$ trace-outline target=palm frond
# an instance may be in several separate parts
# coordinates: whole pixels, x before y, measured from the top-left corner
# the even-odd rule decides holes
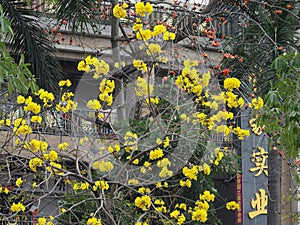
[[[66,19],[68,22],[68,26],[74,31],[87,32],[91,31],[95,33],[97,29],[97,25],[101,24],[100,14],[99,11],[100,5],[95,2],[97,1],[85,0],[57,0],[55,6],[56,4],[56,16],[59,21]]]
[[[239,35],[233,37],[228,43],[233,55],[238,55],[244,59],[243,63],[226,60],[223,61],[223,67],[230,67],[233,74],[242,80],[244,87],[249,87],[244,90],[253,91],[254,80],[257,94],[262,95],[266,94],[270,88],[272,84],[276,82],[277,78],[276,73],[271,66],[272,62],[280,55],[295,49],[299,50],[299,46],[297,47],[294,36],[299,26],[299,13],[297,9],[293,12],[283,11],[282,15],[274,13],[275,6],[265,9],[261,8],[256,5],[249,5],[245,19],[247,19],[247,27],[241,27],[239,31]]]
[[[54,53],[55,49],[52,42],[48,38],[47,34],[39,24],[37,18],[33,16],[30,16],[30,12],[17,7],[14,3],[14,1],[4,0],[0,1],[3,6],[5,16],[10,20],[14,34],[9,40],[10,46],[10,50],[12,53],[12,55],[18,56],[21,54],[25,54],[25,61],[31,65],[31,72],[36,76],[37,83],[40,87],[44,88],[53,92],[59,92],[57,82],[63,78],[62,70],[59,63],[55,57]]]

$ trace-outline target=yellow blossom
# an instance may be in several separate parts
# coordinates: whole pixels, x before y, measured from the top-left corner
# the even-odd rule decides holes
[[[137,15],[139,15],[143,17],[146,16],[146,12],[149,16],[153,11],[153,8],[151,4],[148,2],[147,1],[145,5],[144,2],[137,2],[135,5],[135,10]]]
[[[23,211],[24,213],[25,209],[25,206],[20,202],[16,203],[18,204],[14,203],[12,204],[10,208],[10,209],[12,212],[16,212]]]
[[[156,44],[152,43],[148,45],[147,46],[146,54],[150,56],[154,56],[152,55],[157,54],[161,52],[161,48],[159,44]]]
[[[135,185],[139,184],[139,181],[136,179],[131,179],[127,181],[127,184],[130,185]]]
[[[29,161],[29,165],[30,169],[34,171],[35,173],[37,168],[37,166],[41,167],[43,163],[44,162],[40,159],[36,157],[34,158]]]
[[[123,6],[124,5],[117,4],[113,9],[113,15],[117,18],[126,18],[127,16],[126,11]]]
[[[61,87],[65,86],[70,87],[72,84],[70,80],[68,78],[67,80],[63,80],[59,81],[58,85]]]
[[[101,219],[100,219],[93,217],[91,219],[90,217],[87,221],[87,225],[102,225]]]
[[[21,95],[20,94],[17,98],[17,103],[19,104],[23,104],[25,101],[25,97]]]
[[[136,38],[139,40],[144,40],[144,41],[148,40],[152,38],[152,33],[150,29],[142,30],[144,29],[139,29],[136,33]]]
[[[160,177],[164,178],[169,177],[173,175],[173,172],[166,167],[162,167],[161,172],[160,170],[159,177]]]
[[[52,150],[49,152],[49,160],[52,161],[56,161],[58,159],[58,155],[56,151]]]
[[[255,110],[259,110],[263,107],[264,103],[263,99],[260,97],[256,98],[253,98],[252,100],[252,104],[249,105],[252,106]]]
[[[211,171],[210,168],[210,166],[208,164],[204,163],[203,166],[203,170],[205,175],[209,175]]]
[[[16,186],[19,187],[20,187],[20,186],[23,182],[23,181],[21,177],[17,178],[16,182]]]
[[[165,33],[167,30],[165,26],[161,24],[157,25],[155,25],[153,29],[152,35],[155,36]]]
[[[59,150],[66,150],[69,145],[67,142],[63,142],[59,144],[58,147]]]
[[[32,116],[31,118],[31,122],[36,123],[41,123],[42,121],[42,117],[40,116]]]
[[[239,204],[234,201],[231,201],[226,204],[226,209],[229,210],[235,210],[240,208]]]
[[[240,83],[241,83],[239,79],[232,77],[234,78],[226,78],[224,81],[224,88],[230,91],[232,91],[234,89],[238,89],[240,87]]]
[[[163,39],[167,41],[170,40],[175,40],[176,36],[176,34],[172,32],[166,31],[163,36]]]
[[[207,211],[202,209],[199,209],[192,212],[192,220],[199,221],[203,223],[207,221]]]
[[[138,60],[134,59],[133,62],[133,66],[139,70],[145,72],[147,71],[147,66],[142,60]]]
[[[201,195],[199,196],[200,200],[206,201],[210,202],[211,200],[213,202],[215,199],[215,195],[211,193],[208,191],[204,191],[203,195]]]
[[[141,197],[137,197],[135,200],[135,205],[145,211],[151,206],[151,198],[147,195],[145,195]]]
[[[85,64],[87,63],[83,60],[79,62],[77,67],[78,71],[83,71],[88,72],[90,68],[91,67],[87,64]]]
[[[89,100],[87,104],[87,107],[90,109],[95,110],[95,111],[100,109],[101,108],[101,104],[100,103],[97,99],[92,99],[94,100]]]
[[[100,161],[94,162],[93,164],[93,168],[97,169],[101,172],[109,172],[114,169],[114,167],[112,163],[108,161],[109,162],[102,160]]]
[[[149,156],[150,160],[155,160],[159,158],[162,158],[164,154],[162,150],[163,149],[158,148],[154,150],[152,150],[151,149],[150,154]]]

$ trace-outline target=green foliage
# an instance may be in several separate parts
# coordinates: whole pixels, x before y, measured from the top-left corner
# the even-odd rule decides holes
[[[273,84],[271,89],[265,97],[265,108],[261,118],[261,124],[266,124],[266,132],[271,134],[271,136],[275,138],[275,143],[280,144],[285,150],[289,157],[296,159],[300,149],[300,144],[299,140],[300,136],[300,85],[300,54],[296,54],[292,52],[286,55],[283,55],[279,57],[273,62],[272,67],[276,70],[277,82]]]
[[[25,62],[31,64],[28,67],[35,76],[38,86],[47,90],[50,90],[55,93],[59,93],[59,89],[56,84],[63,78],[62,70],[59,63],[54,55],[54,51],[53,42],[49,39],[48,35],[40,25],[37,17],[33,13],[35,12],[23,8],[15,1],[1,1],[3,8],[3,14],[10,22],[14,35],[7,36],[5,41],[10,42],[10,54],[15,57],[18,57],[24,53],[25,58]]]
[[[0,44],[0,88],[5,83],[7,83],[8,93],[18,92],[20,93],[27,94],[30,90],[32,93],[38,89],[35,83],[35,79],[31,73],[29,69],[29,64],[25,63],[24,57],[22,54],[19,63],[16,63],[14,59],[10,55],[5,45],[4,40],[7,34],[13,35],[13,31],[12,31],[10,22],[4,17],[3,10],[2,6],[0,4],[0,25],[1,23]]]

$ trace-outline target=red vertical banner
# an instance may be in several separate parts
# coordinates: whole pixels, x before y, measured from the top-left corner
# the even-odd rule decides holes
[[[235,180],[235,201],[239,204],[240,208],[237,210],[236,211],[236,216],[235,223],[238,224],[243,224],[243,207],[242,184],[242,174],[238,173]]]

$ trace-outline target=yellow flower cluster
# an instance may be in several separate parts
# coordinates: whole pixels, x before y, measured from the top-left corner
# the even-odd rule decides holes
[[[137,141],[138,137],[136,133],[131,133],[133,132],[129,131],[124,135],[125,144],[124,142],[125,150],[125,151],[129,153],[130,151],[134,151],[138,150],[138,148]]]
[[[167,182],[161,183],[163,182],[157,182],[156,187],[157,188],[164,188],[162,187],[167,188],[168,187],[168,183]]]
[[[180,213],[180,211],[176,209],[177,210],[172,211],[170,214],[170,218],[173,218],[177,220],[177,224],[180,225],[184,223],[186,219],[185,215],[182,213]]]
[[[148,223],[146,222],[139,222],[141,221],[138,222],[134,225],[148,225]]]
[[[136,179],[131,179],[127,181],[127,184],[130,185],[138,185],[139,183],[140,182]]]
[[[139,29],[136,33],[136,38],[139,40],[145,40],[143,41],[150,40],[152,37],[152,33],[150,29],[142,30],[144,29]]]
[[[225,135],[223,136],[227,136],[231,133],[232,129],[232,126],[228,127],[227,125],[223,124],[222,125],[216,126],[215,129],[216,133],[222,133]]]
[[[24,144],[24,148],[30,150],[30,151],[35,153],[36,152],[40,151],[45,153],[48,148],[48,143],[45,141],[41,141],[36,139],[32,139],[29,143],[25,141]]]
[[[23,182],[23,181],[21,177],[17,178],[16,182],[16,186],[19,187],[20,187],[20,186]]]
[[[134,59],[133,62],[133,66],[137,69],[143,72],[146,72],[147,70],[147,65],[142,61],[144,60],[138,60]]]
[[[58,159],[58,155],[56,151],[54,150],[52,150],[48,153],[50,154],[44,154],[44,157],[45,159],[51,161],[49,162],[53,162],[57,160]]]
[[[125,1],[124,3],[120,4],[122,3],[115,5],[115,7],[113,9],[113,15],[117,18],[125,18],[127,17],[126,10],[128,7],[128,5]]]
[[[157,166],[161,168],[171,166],[171,163],[169,159],[168,158],[164,158],[162,159],[157,162]]]
[[[115,85],[114,80],[109,80],[105,78],[101,81],[99,89],[100,91],[99,97],[101,101],[107,102],[108,107],[109,106],[113,103],[113,99],[112,92],[114,91]]]
[[[150,98],[146,98],[146,102],[147,104],[151,103],[157,105],[159,102],[159,98],[157,97],[150,97]],[[150,101],[148,100],[150,99]]]
[[[198,66],[198,62],[196,61],[191,62],[190,60],[185,60],[184,65],[184,67],[181,73],[177,78],[175,82],[180,88],[182,88],[189,93],[192,93],[199,97],[201,94],[203,89],[208,86],[210,78],[210,73],[203,74],[201,79],[199,76],[195,67],[196,66]]]
[[[148,2],[147,1],[145,5],[144,2],[137,2],[135,5],[135,10],[136,14],[142,16],[142,17],[146,16],[146,12],[149,16],[153,11],[153,8],[151,4]]]
[[[90,218],[87,220],[87,225],[102,225],[101,219],[98,219],[94,217]]]
[[[13,130],[17,135],[24,134],[24,135],[32,133],[32,131],[31,127],[27,124],[26,125],[26,120],[22,119],[23,118],[19,118],[14,121],[14,126]]]
[[[40,116],[32,116],[30,121],[33,123],[41,123],[42,121],[42,117]]]
[[[66,150],[69,145],[67,142],[63,142],[59,144],[58,147],[59,150],[64,150],[62,151]]]
[[[155,36],[157,36],[161,34],[163,34],[163,39],[167,41],[168,40],[173,40],[176,38],[176,34],[172,32],[167,31],[166,27],[162,24],[159,24],[155,26],[154,27],[152,32],[150,29],[147,29],[143,30],[143,26],[142,22],[140,18],[137,18],[136,22],[137,23],[133,25],[133,31],[136,31],[136,38],[139,40],[148,40]],[[146,4],[143,2],[137,2],[135,5],[135,13],[140,16],[143,17],[152,13],[153,9],[152,5],[148,2]],[[118,6],[115,7],[119,8]]]
[[[192,185],[192,183],[190,179],[186,179],[184,182],[184,180],[180,180],[179,184],[182,188],[183,187],[187,186],[189,189]]]
[[[244,105],[244,101],[241,97],[239,98],[238,99],[238,95],[235,94],[230,91],[229,91],[225,93],[225,99],[224,99],[227,104],[228,107],[233,108],[242,107]]]
[[[218,111],[217,113],[211,116],[211,120],[214,121],[221,122],[223,120],[233,120],[234,116],[235,115],[231,112],[225,111]]]
[[[222,159],[224,156],[224,154],[221,150],[220,152],[220,148],[216,148],[215,151],[215,155],[216,157],[214,163],[216,166],[220,164],[219,163]]]
[[[8,194],[9,192],[8,188],[3,188],[1,185],[0,188],[0,193]]]
[[[63,86],[69,87],[73,84],[71,82],[68,78],[67,80],[63,80],[59,81],[58,85],[61,87],[65,87]]]
[[[2,120],[4,119],[0,120],[0,126],[3,126],[4,124],[9,127],[11,126],[11,122],[10,119],[8,119]]]
[[[138,189],[138,192],[142,194],[149,193],[151,192],[150,188],[146,187],[148,188],[142,187]]]
[[[99,188],[102,190],[107,190],[109,189],[109,185],[106,181],[100,180],[98,181],[96,181],[94,187],[93,185],[93,190],[95,191]]]
[[[155,25],[153,29],[152,35],[155,36],[157,36],[161,34],[164,34],[167,30],[165,26],[161,24],[157,25]]]
[[[89,187],[89,183],[87,182],[83,182],[79,183],[74,183],[73,186],[73,190],[77,191],[80,190],[87,190]]]
[[[239,79],[233,77],[231,78],[226,78],[224,81],[224,88],[230,91],[234,90],[232,89],[237,89],[239,88],[241,83]]]
[[[88,108],[96,111],[100,109],[101,108],[101,104],[100,103],[97,99],[92,99],[94,100],[90,100],[87,102],[87,106]]]
[[[149,156],[150,160],[155,160],[159,158],[162,158],[164,154],[162,150],[163,149],[158,148],[154,150],[151,150]]]
[[[12,204],[10,208],[11,211],[14,212],[25,211],[25,206],[20,202],[16,203],[18,204],[14,203]]]
[[[92,76],[96,79],[99,78],[100,75],[105,75],[109,72],[110,68],[109,64],[107,64],[104,60],[100,60],[100,62],[97,58],[89,56],[84,60],[82,60],[79,62],[77,67],[78,71],[90,72],[94,72],[94,76]],[[93,69],[90,67],[93,66]]]
[[[37,225],[53,225],[53,222],[52,221],[48,221],[47,223],[47,219],[44,217],[40,217],[39,219],[38,217],[38,221]]]
[[[114,168],[113,164],[111,162],[102,160],[100,161],[98,161],[93,163],[93,167],[94,169],[98,169],[100,172],[104,172],[103,173],[112,171]]]
[[[62,165],[58,163],[51,161],[50,164],[50,166],[47,166],[47,171],[49,172],[53,172],[53,174],[61,175],[65,174],[59,169],[62,169]]]
[[[171,40],[175,40],[176,36],[176,34],[172,32],[166,31],[163,36],[163,39],[166,41]]]
[[[193,165],[192,168],[189,168],[186,166],[182,169],[182,173],[188,178],[191,180],[193,180],[197,181],[197,175],[199,171],[198,170],[197,166]]]
[[[147,82],[148,81],[144,78],[138,77],[137,82],[137,87],[135,88],[136,94],[138,97],[149,96],[152,94],[153,90],[153,86]]]
[[[252,99],[252,103],[248,105],[250,106],[248,107],[251,107],[255,109],[255,110],[259,110],[263,107],[264,103],[263,99],[260,97],[256,98],[254,98]]]
[[[23,106],[23,108],[25,112],[33,112],[31,113],[36,114],[40,113],[41,109],[41,106],[38,104],[32,101],[32,97],[30,95],[25,101],[24,103],[26,104]]]
[[[64,92],[61,98],[61,102],[60,103],[56,105],[56,110],[65,113],[69,112],[71,110],[76,110],[77,106],[77,103],[72,100],[72,98],[74,95],[74,93],[70,92]]]
[[[141,197],[137,197],[135,200],[135,205],[139,208],[140,208],[145,211],[149,209],[151,205],[151,199],[148,195],[144,195]]]
[[[46,107],[51,107],[54,100],[55,99],[53,93],[43,90],[45,89],[41,89],[35,94],[40,97],[38,98],[41,99]]]
[[[119,145],[115,145],[113,146],[109,146],[108,149],[109,154],[110,153],[119,152],[121,148],[120,147]]]
[[[209,175],[211,172],[210,166],[206,163],[204,163],[203,166],[198,166],[199,171],[204,171],[202,172],[206,175]]]
[[[204,191],[203,195],[200,194],[199,196],[200,200],[210,202],[214,202],[215,198],[215,195],[211,193],[209,192],[211,191]]]
[[[236,210],[240,208],[239,204],[234,201],[231,201],[226,204],[226,209],[229,210]]]
[[[161,48],[159,44],[156,44],[152,43],[148,45],[146,45],[147,51],[146,49],[146,53],[147,55],[152,56],[156,54],[159,54],[161,52]]]
[[[192,213],[192,220],[197,221],[199,221],[203,223],[207,221],[207,216],[208,216],[207,212],[210,206],[209,206],[208,202],[213,202],[215,199],[215,195],[210,193],[209,191],[204,191],[203,195],[200,194],[199,197],[199,201],[198,199],[195,203],[195,207],[191,210],[188,212]]]
[[[250,131],[245,129],[241,129],[240,127],[237,127],[233,129],[233,133],[237,135],[238,135],[238,139],[240,140],[244,140],[245,136],[249,137],[250,135]]]
[[[162,168],[159,174],[159,177],[164,178],[171,177],[173,175],[173,171],[169,170],[167,166],[166,166],[162,167]]]
[[[110,72],[110,67],[108,63],[107,64],[104,60],[100,60],[100,62],[97,58],[93,64],[95,68],[95,72],[93,77],[96,79],[99,78],[100,75],[104,75],[108,74],[109,70]]]
[[[36,172],[37,171],[37,167],[41,167],[43,165],[43,161],[39,158],[36,157],[32,159],[29,161],[29,167],[32,171]]]

